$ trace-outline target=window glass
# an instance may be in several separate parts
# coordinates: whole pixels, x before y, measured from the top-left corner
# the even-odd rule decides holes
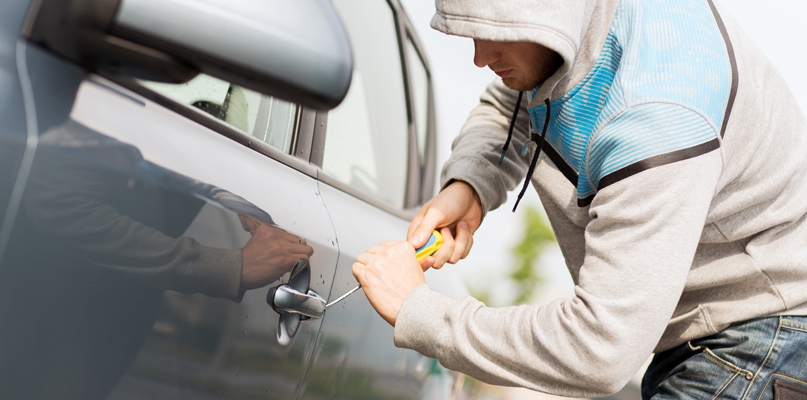
[[[341,105],[329,113],[322,168],[330,175],[393,206],[402,208],[404,204],[408,164],[408,124],[402,65],[394,14],[385,0],[335,0],[334,3],[345,24],[353,46],[355,63],[353,78],[349,92]]]
[[[240,87],[210,76],[200,75],[185,84],[168,84],[153,82],[140,82],[145,86],[154,90],[175,101],[195,107],[213,116],[226,122],[234,127],[259,139],[276,148],[288,153],[291,149],[297,110],[296,105]]]
[[[427,142],[428,128],[428,89],[429,85],[427,71],[423,62],[415,47],[411,41],[407,39],[406,44],[407,57],[409,64],[409,74],[415,113],[414,118],[418,141],[418,153],[421,166],[425,165],[425,151]]]

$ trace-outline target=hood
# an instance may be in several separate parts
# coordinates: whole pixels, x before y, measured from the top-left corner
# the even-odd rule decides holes
[[[540,88],[530,103],[530,107],[540,104],[547,98],[553,100],[563,96],[583,79],[597,60],[610,28],[619,0],[435,0],[436,12],[431,21],[431,27],[446,34],[484,40],[534,42],[558,52],[565,62]]]

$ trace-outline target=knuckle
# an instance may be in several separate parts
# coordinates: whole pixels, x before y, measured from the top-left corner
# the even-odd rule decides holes
[[[352,271],[355,276],[357,276],[361,274],[362,273],[362,269],[364,266],[364,265],[358,262],[357,262],[352,265]]]

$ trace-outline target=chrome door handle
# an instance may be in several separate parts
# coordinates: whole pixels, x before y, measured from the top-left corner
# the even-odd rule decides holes
[[[325,300],[309,288],[310,282],[311,269],[307,259],[299,259],[292,268],[288,283],[271,288],[267,294],[266,300],[273,310],[279,314],[277,334],[278,343],[282,345],[289,345],[293,340],[299,328],[301,321],[313,318],[321,318],[324,313]]]
[[[273,298],[271,304],[274,310],[279,313],[283,312],[288,313],[298,314],[304,317],[313,318],[322,318],[325,311],[326,300],[310,289],[305,294],[288,285],[281,285],[271,289],[275,292],[270,294]]]

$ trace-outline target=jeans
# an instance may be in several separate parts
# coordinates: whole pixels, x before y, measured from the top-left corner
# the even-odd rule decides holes
[[[647,400],[678,399],[694,399],[807,400],[807,317],[795,316],[783,316],[757,319],[733,325],[714,335],[694,340],[669,350],[656,354],[643,378],[642,387],[642,397]]]

